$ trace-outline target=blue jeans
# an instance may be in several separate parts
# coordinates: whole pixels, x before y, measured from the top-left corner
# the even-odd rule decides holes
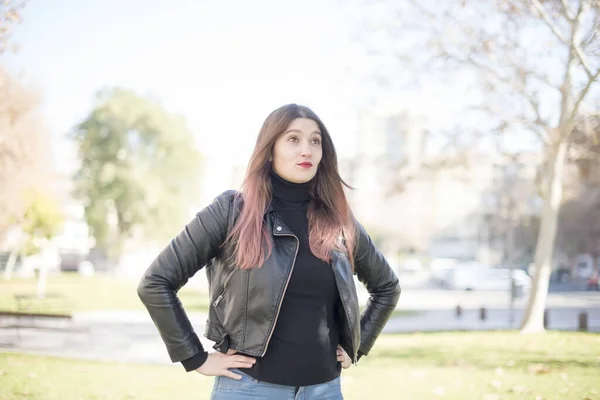
[[[216,376],[210,400],[243,400],[247,399],[264,400],[343,400],[341,389],[341,383],[339,377],[329,382],[315,385],[298,387],[273,384],[259,381],[252,377],[237,369],[231,369],[232,372],[242,375],[242,380],[237,380],[222,376]]]

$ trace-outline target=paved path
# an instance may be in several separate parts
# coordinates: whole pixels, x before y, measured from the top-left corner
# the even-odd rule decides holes
[[[46,327],[55,329],[21,329],[19,336],[14,328],[0,328],[0,351],[14,351],[74,358],[150,363],[171,364],[163,343],[147,313],[143,312],[88,312],[75,315],[72,323],[52,323]],[[480,321],[478,309],[466,309],[461,318],[457,320],[452,309],[424,310],[413,316],[391,318],[384,331],[385,333],[444,330],[479,330],[516,328],[522,314],[522,309],[515,312],[515,323],[509,324],[509,310],[493,308],[488,310],[486,321]],[[577,330],[577,317],[582,308],[576,307],[565,307],[549,310],[550,329]],[[205,313],[188,313],[190,318],[206,349],[211,349],[213,343],[202,336],[204,329]],[[590,331],[600,332],[600,308],[587,308]]]
[[[75,315],[72,323],[62,322],[45,323],[45,327],[51,329],[37,329],[31,328],[16,330],[12,328],[0,328],[0,351],[14,351],[72,358],[81,358],[101,360],[112,360],[126,362],[159,363],[170,363],[165,347],[152,321],[145,312],[89,312]],[[198,313],[188,313],[189,317],[204,346],[210,350],[213,344],[202,336],[204,325],[205,315]]]
[[[460,318],[456,317],[454,310],[427,310],[417,315],[391,319],[386,326],[384,332],[394,333],[403,332],[430,331],[463,330],[472,330],[517,329],[524,313],[523,308],[513,310],[511,323],[511,313],[508,309],[492,308],[486,310],[486,319],[481,321],[479,310],[471,309],[464,310]],[[573,331],[578,330],[579,312],[586,311],[588,319],[588,330],[592,332],[600,332],[600,307],[596,308],[565,307],[548,309],[548,329]]]
[[[49,322],[46,329],[20,329],[19,336],[14,328],[1,328],[12,321],[4,319],[0,322],[0,351],[17,351],[68,357],[135,362],[171,364],[162,340],[147,313],[142,311],[126,312],[106,312],[77,313],[71,324],[63,322]],[[430,289],[426,290],[404,290],[398,308],[417,310],[415,315],[394,318],[388,321],[384,333],[446,330],[468,330],[515,329],[522,316],[525,298],[516,300],[513,324],[510,323],[507,294],[500,292],[465,292]],[[582,310],[587,310],[589,331],[600,332],[600,292],[572,292],[568,293],[551,293],[548,298],[550,329],[577,330],[578,315]],[[211,349],[213,343],[203,337],[206,314],[189,312],[188,316],[206,348]],[[480,321],[478,308],[482,306],[488,308],[486,321]],[[461,318],[455,318],[454,309],[458,303],[465,309]],[[365,291],[359,290],[359,299],[363,304],[369,296]]]
[[[405,309],[419,309],[423,310],[446,309],[453,309],[459,304],[464,308],[478,309],[483,306],[493,308],[508,308],[510,303],[508,293],[498,291],[474,292],[443,290],[444,289],[408,290],[402,292],[398,306],[398,308]],[[571,292],[549,293],[546,304],[548,308],[565,308],[563,307],[583,308],[600,307],[600,291],[581,291],[577,292]],[[524,297],[515,300],[515,307],[525,307],[527,299]],[[359,301],[364,302],[368,297],[366,290],[358,290],[359,297]]]

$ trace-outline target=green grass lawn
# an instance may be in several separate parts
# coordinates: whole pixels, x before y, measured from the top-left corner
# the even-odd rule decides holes
[[[600,335],[595,334],[550,332],[544,335],[526,336],[511,332],[453,333],[385,335],[380,338],[369,356],[363,358],[357,366],[343,372],[342,383],[345,399],[355,400],[416,399],[488,400],[501,399],[600,399]],[[0,400],[29,399],[51,400],[120,399],[209,399],[213,378],[184,372],[181,366],[138,365],[61,359],[0,352]]]
[[[59,276],[48,277],[47,292],[50,298],[54,294],[66,300],[64,302],[49,298],[48,300],[36,300],[31,302],[31,312],[40,312],[59,313],[64,312],[65,304],[68,312],[99,310],[145,310],[137,295],[137,281],[121,279],[106,276],[82,277],[73,273],[64,273]],[[35,295],[37,282],[35,279],[13,279],[9,281],[0,278],[0,311],[16,311],[15,295]],[[179,296],[187,311],[196,311],[207,312],[209,303],[208,293],[193,285],[193,283],[189,283],[179,291]],[[394,316],[416,315],[417,311],[403,310],[396,310]]]
[[[146,310],[137,295],[137,281],[106,276],[83,277],[73,273],[62,273],[61,275],[48,277],[47,294],[60,296],[65,298],[70,312],[97,310]],[[16,311],[15,295],[35,295],[37,284],[36,279],[13,279],[9,281],[0,278],[0,310]],[[208,294],[189,283],[180,290],[179,296],[187,311],[208,311]],[[33,302],[33,311],[50,312],[59,312],[56,306],[57,302],[53,300]]]

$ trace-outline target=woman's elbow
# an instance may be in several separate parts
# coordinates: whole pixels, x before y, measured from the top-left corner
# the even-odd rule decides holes
[[[150,299],[152,297],[153,291],[152,287],[154,286],[149,276],[145,274],[140,280],[137,286],[137,294],[142,303],[146,304]]]
[[[400,280],[396,280],[394,287],[393,295],[394,301],[395,306],[398,302],[402,291],[401,288],[399,281]]]
[[[137,286],[137,294],[139,298],[143,303],[146,297],[147,299],[148,293],[148,288],[147,283],[145,277],[143,277],[139,282]]]
[[[399,300],[401,292],[401,288],[398,279],[388,281],[385,285],[379,286],[377,290],[376,290],[371,293],[372,297],[379,298],[379,302],[385,305],[390,308],[395,308]]]

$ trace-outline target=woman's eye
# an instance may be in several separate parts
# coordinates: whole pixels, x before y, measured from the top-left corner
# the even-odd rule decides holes
[[[313,143],[319,145],[317,144],[321,144],[321,140],[318,138],[314,138],[312,141]]]
[[[290,137],[289,136],[288,140],[293,142],[297,142],[298,140],[298,138],[294,136]]]

